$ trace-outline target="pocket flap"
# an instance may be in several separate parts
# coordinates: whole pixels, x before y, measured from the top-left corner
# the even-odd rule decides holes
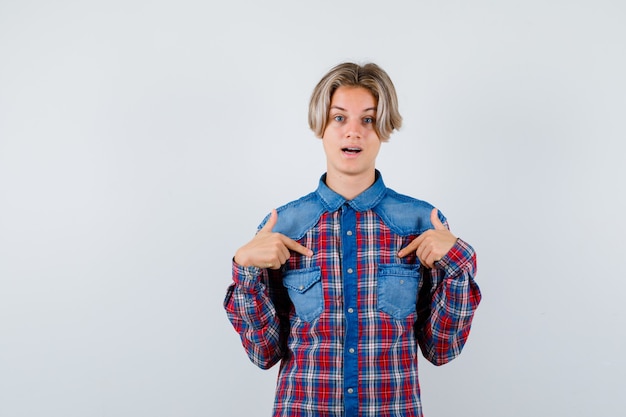
[[[388,275],[400,276],[419,277],[419,264],[381,264],[378,266],[379,274]]]
[[[315,284],[321,280],[321,269],[318,267],[309,268],[287,271],[283,277],[283,285],[288,288],[299,293],[304,293]]]

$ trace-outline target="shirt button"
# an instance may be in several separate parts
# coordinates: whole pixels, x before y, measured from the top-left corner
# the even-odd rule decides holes
[[[354,273],[353,272],[353,269],[352,268],[348,268],[347,272],[350,274]]]
[[[350,348],[349,351],[350,353],[354,353],[355,351],[355,349],[354,348]]]
[[[352,308],[348,308],[348,312],[351,313],[355,312],[354,311],[354,309]]]
[[[353,232],[350,230],[345,233],[349,236],[352,236]]]
[[[348,388],[347,392],[350,394],[352,394],[354,391],[354,389],[352,388]]]
[[[404,280],[400,280],[400,284],[404,284]]]
[[[300,285],[302,286],[299,286],[299,289],[302,290],[304,289],[304,286]]]

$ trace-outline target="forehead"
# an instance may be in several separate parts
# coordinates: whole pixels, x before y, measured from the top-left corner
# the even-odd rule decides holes
[[[360,110],[376,108],[377,103],[375,98],[369,90],[363,87],[355,86],[340,86],[334,92],[331,99],[331,106],[338,106],[347,109],[348,107]]]

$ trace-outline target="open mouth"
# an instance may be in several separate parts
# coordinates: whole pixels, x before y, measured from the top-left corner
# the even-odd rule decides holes
[[[355,155],[361,152],[361,148],[355,147],[345,147],[347,148],[342,148],[342,152],[352,155]]]

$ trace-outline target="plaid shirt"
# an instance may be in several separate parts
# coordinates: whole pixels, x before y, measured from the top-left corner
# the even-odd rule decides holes
[[[476,268],[475,253],[471,246],[459,239],[446,256],[431,269],[421,266],[415,254],[400,259],[396,253],[424,231],[432,228],[430,217],[431,205],[396,193],[385,187],[379,172],[373,186],[349,202],[328,188],[322,178],[315,192],[278,209],[278,222],[273,230],[284,234],[313,250],[314,256],[309,258],[295,253],[279,271],[240,266],[233,262],[233,283],[229,286],[224,303],[229,319],[240,336],[248,356],[257,366],[266,369],[281,361],[273,416],[295,417],[300,416],[377,416],[422,416],[418,378],[418,344],[424,357],[436,365],[447,363],[459,355],[469,334],[473,314],[481,299],[480,292],[473,279]]]

